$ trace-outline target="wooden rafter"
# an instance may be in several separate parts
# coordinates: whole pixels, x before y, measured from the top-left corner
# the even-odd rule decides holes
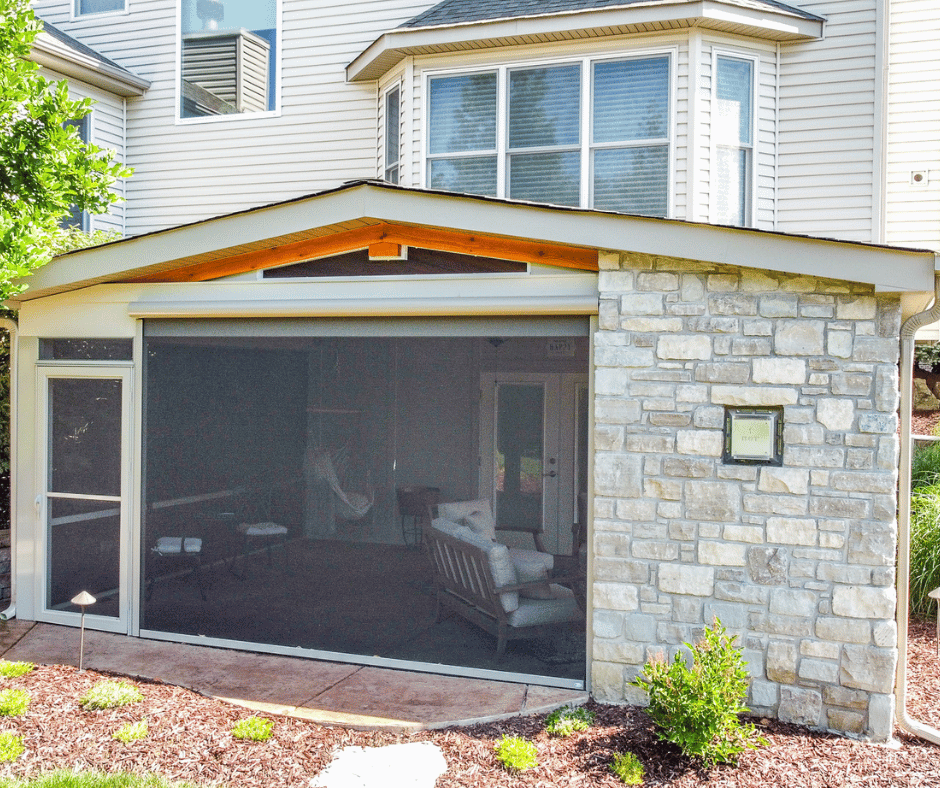
[[[352,230],[190,265],[176,270],[154,273],[128,280],[135,283],[180,282],[199,282],[328,256],[381,244],[383,249],[389,249],[392,245],[409,246],[433,250],[592,271],[598,270],[597,250],[511,238],[461,232],[427,227],[382,223]]]

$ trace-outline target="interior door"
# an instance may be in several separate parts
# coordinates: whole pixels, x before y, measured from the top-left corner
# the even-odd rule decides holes
[[[42,414],[40,442],[42,491],[36,501],[42,534],[41,569],[37,574],[41,586],[42,620],[71,624],[81,611],[69,601],[83,590],[95,597],[97,602],[86,609],[88,627],[126,632],[129,606],[129,476],[127,459],[130,451],[130,371],[101,368],[59,367],[40,369],[40,385]]]
[[[587,376],[561,373],[501,373],[497,376],[486,372],[481,379],[481,420],[480,495],[492,499],[497,523],[504,527],[541,521],[545,548],[556,554],[570,554],[575,510],[578,470],[577,449],[587,438],[579,435],[577,414],[578,386]],[[532,547],[530,537],[506,533],[504,542]]]

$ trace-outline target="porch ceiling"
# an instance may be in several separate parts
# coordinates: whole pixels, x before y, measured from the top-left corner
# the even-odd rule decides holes
[[[100,284],[138,282],[196,282],[380,244],[397,244],[584,270],[596,270],[599,250],[685,259],[866,283],[884,291],[925,292],[933,290],[934,252],[788,235],[781,233],[533,204],[392,186],[383,182],[361,181],[329,191],[140,236],[60,256],[29,278],[29,289],[10,304]]]

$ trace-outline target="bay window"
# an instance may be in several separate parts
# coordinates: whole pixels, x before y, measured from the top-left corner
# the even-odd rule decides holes
[[[664,54],[626,59],[589,61],[530,67],[503,67],[476,73],[434,76],[428,79],[428,126],[426,154],[426,186],[436,189],[659,216],[668,215],[670,144],[670,55]]]
[[[753,61],[742,58],[719,56],[715,60],[714,121],[714,162],[713,166],[714,202],[712,222],[740,226],[750,224],[753,168]]]

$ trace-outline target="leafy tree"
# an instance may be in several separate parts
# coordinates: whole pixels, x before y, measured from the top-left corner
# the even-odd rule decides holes
[[[118,178],[130,176],[130,170],[114,161],[114,152],[83,142],[69,121],[79,119],[91,112],[91,99],[71,100],[65,82],[52,82],[39,74],[37,65],[28,59],[34,39],[42,28],[26,0],[0,0],[0,302],[26,288],[21,278],[52,258],[60,232],[57,222],[74,206],[93,213],[103,213],[116,198],[109,188]]]

